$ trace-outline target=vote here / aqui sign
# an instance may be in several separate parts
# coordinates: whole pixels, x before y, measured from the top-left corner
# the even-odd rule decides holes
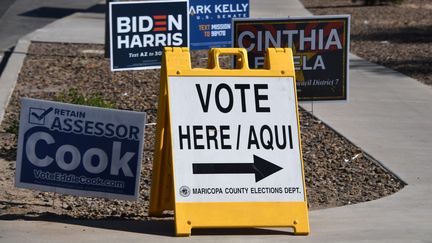
[[[308,216],[300,138],[293,59],[291,50],[287,48],[269,48],[266,55],[265,68],[249,70],[246,50],[241,48],[214,48],[209,50],[208,68],[192,68],[188,48],[165,48],[161,75],[160,94],[158,106],[158,113],[149,214],[153,216],[161,216],[164,210],[174,210],[176,235],[191,235],[191,228],[254,227],[293,227],[295,234],[309,234]],[[237,69],[222,69],[219,64],[220,55],[234,55]]]
[[[304,201],[304,191],[300,153],[294,81],[292,77],[169,77],[169,87],[170,113],[172,125],[175,184],[176,201],[181,202],[254,202],[277,201]]]
[[[25,188],[77,195],[136,200],[139,194],[139,183],[143,142],[145,118],[145,113],[98,108],[25,98],[21,102],[20,126],[19,133],[16,172],[16,186]]]

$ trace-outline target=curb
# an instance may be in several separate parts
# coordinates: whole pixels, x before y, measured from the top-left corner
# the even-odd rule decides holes
[[[31,42],[30,40],[26,39],[20,39],[17,43],[16,47],[11,55],[5,68],[0,78],[0,125],[3,120],[7,106],[14,90],[20,72],[29,47]]]

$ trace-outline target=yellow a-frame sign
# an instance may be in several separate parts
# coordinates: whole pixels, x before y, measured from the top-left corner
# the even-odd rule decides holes
[[[249,69],[246,50],[239,48],[210,49],[207,68],[192,68],[188,48],[165,48],[161,72],[160,95],[159,99],[150,206],[150,215],[155,216],[161,215],[164,210],[174,210],[175,216],[176,235],[190,236],[192,228],[269,227],[293,227],[295,234],[309,234],[308,212],[301,146],[293,58],[291,48],[268,48],[264,69]],[[220,54],[236,56],[236,69],[222,69],[219,64]]]

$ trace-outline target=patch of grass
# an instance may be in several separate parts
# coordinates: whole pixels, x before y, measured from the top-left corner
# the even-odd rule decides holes
[[[9,133],[14,134],[16,138],[18,137],[19,129],[19,121],[17,120],[13,120],[10,125],[6,128],[5,127],[5,132]]]
[[[101,94],[94,94],[90,96],[84,96],[83,94],[79,93],[77,89],[70,89],[69,91],[61,93],[60,95],[54,97],[54,101],[73,104],[91,106],[95,107],[110,108],[116,108],[116,105],[110,102],[104,100]],[[17,138],[19,133],[19,120],[13,120],[8,127],[5,128],[5,132],[12,134]]]
[[[66,103],[89,106],[107,108],[116,108],[116,105],[103,99],[102,94],[98,93],[99,94],[91,94],[90,96],[86,96],[81,93],[79,93],[77,89],[70,89],[69,91],[61,93],[61,94],[55,97],[54,98],[55,101]]]

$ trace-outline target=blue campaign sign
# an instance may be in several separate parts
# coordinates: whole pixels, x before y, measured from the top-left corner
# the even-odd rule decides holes
[[[133,2],[129,1],[117,2],[110,2],[109,9],[110,23],[110,45],[111,71],[148,69],[151,68],[159,68],[161,64],[163,48],[167,46],[184,47],[188,47],[189,41],[188,27],[189,25],[188,4],[187,0],[178,0],[172,1],[161,0],[157,1],[147,1]]]
[[[31,189],[37,189],[75,195],[104,197],[131,200],[137,200],[139,192],[139,183],[144,133],[145,113],[74,105],[33,99],[23,98],[21,102],[21,107],[16,172],[16,186]]]
[[[249,17],[249,0],[189,0],[190,28],[190,49],[193,50],[209,49],[215,47],[231,47],[232,43],[232,26],[231,22],[232,18],[245,18]]]

